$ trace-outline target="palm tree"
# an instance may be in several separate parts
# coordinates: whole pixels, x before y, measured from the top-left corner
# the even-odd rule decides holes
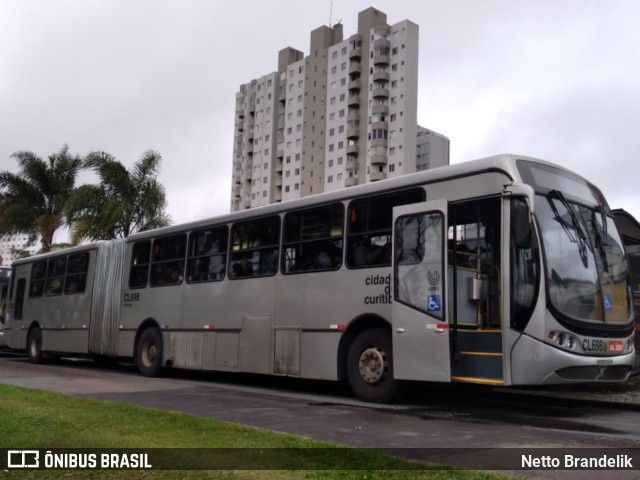
[[[66,202],[75,189],[75,181],[82,164],[81,157],[69,154],[69,146],[65,144],[60,151],[48,157],[48,162],[43,160],[33,153],[28,151],[17,152],[10,156],[18,161],[20,172],[16,174],[6,171],[0,172],[0,234],[23,232],[31,234],[34,241],[38,233],[41,237],[42,251],[47,252],[51,249],[54,233],[66,223],[64,208]]]
[[[70,198],[65,211],[72,225],[72,240],[75,244],[84,239],[93,240],[102,240],[126,237],[135,232],[166,226],[171,223],[170,217],[165,213],[166,201],[164,187],[156,180],[162,158],[159,153],[147,150],[129,172],[114,156],[104,152],[93,152],[86,156],[83,164],[84,168],[93,169],[98,175],[101,182],[97,185],[81,185]]]

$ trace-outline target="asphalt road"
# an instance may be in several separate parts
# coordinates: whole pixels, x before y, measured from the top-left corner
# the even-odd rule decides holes
[[[21,357],[0,354],[0,383],[43,389],[78,396],[123,402],[189,413],[317,439],[364,447],[395,449],[406,455],[459,466],[479,465],[482,458],[503,455],[512,449],[564,449],[607,448],[614,453],[623,449],[640,447],[640,411],[636,408],[615,408],[577,401],[494,393],[489,390],[460,387],[422,386],[411,388],[405,403],[380,406],[360,402],[343,386],[327,383],[247,375],[207,374],[172,372],[161,378],[140,377],[130,364],[100,367],[89,361],[69,360],[34,366]],[[612,478],[619,480],[640,478],[638,471],[577,471],[528,470],[508,473],[530,477],[591,479]],[[438,458],[426,449],[442,449]]]

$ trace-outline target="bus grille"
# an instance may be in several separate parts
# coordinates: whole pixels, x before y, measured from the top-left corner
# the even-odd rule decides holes
[[[622,365],[615,366],[609,366],[595,367],[597,366],[568,367],[557,371],[556,373],[563,379],[575,381],[622,381],[626,380],[631,371],[630,367]]]

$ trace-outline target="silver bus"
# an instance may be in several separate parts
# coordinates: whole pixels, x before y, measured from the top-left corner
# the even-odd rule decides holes
[[[5,328],[8,346],[25,350],[34,363],[48,355],[90,355],[133,359],[142,375],[154,376],[164,368],[245,372],[347,382],[355,394],[364,401],[381,402],[392,400],[402,381],[461,382],[506,386],[626,381],[634,365],[634,329],[630,277],[623,246],[604,196],[594,185],[566,169],[529,157],[501,155],[185,224],[134,234],[126,239],[92,244],[15,261]]]

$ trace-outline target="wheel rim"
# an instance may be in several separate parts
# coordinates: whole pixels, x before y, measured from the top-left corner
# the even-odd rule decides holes
[[[31,357],[33,358],[37,357],[39,353],[38,340],[33,336],[30,341],[29,348]]]
[[[143,363],[146,367],[150,367],[154,364],[156,356],[156,345],[151,342],[147,342],[143,347],[142,357]]]
[[[359,370],[361,378],[367,383],[372,384],[379,383],[384,377],[387,370],[388,364],[386,352],[379,346],[370,346],[363,351],[359,359]]]

